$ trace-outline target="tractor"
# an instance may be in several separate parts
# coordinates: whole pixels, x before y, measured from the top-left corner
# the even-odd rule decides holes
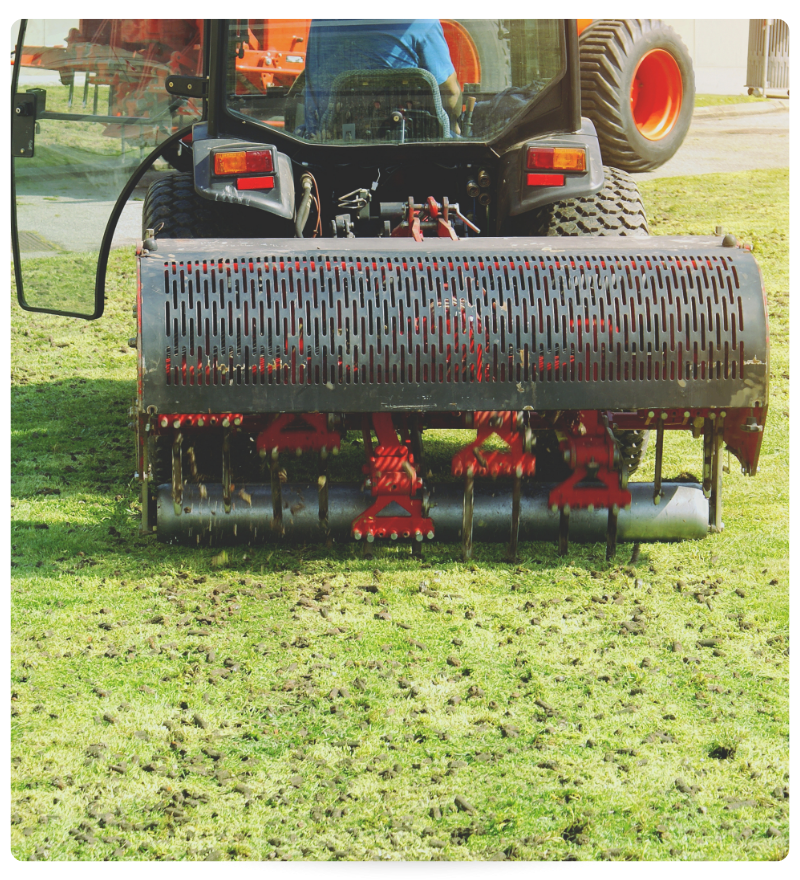
[[[476,541],[506,542],[512,559],[521,541],[555,540],[564,555],[571,541],[605,541],[609,559],[620,541],[689,540],[722,529],[723,448],[755,475],[768,404],[769,347],[765,297],[759,269],[749,249],[730,235],[651,237],[639,192],[628,172],[603,164],[596,125],[581,115],[582,52],[574,20],[506,20],[481,33],[479,58],[454,50],[453,33],[475,33],[475,22],[428,23],[446,42],[459,88],[455,98],[427,66],[383,65],[364,48],[386,22],[316,22],[301,33],[284,21],[210,20],[193,29],[192,73],[156,60],[117,112],[102,113],[87,97],[92,82],[113,109],[112,85],[95,79],[98,56],[106,71],[137,71],[137,44],[109,45],[72,65],[72,80],[52,88],[21,88],[20,60],[30,56],[21,24],[12,86],[14,175],[17,194],[28,192],[12,223],[18,298],[23,308],[95,320],[103,314],[106,267],[115,227],[139,181],[156,175],[143,203],[135,305],[138,384],[132,412],[144,533],[191,546],[324,541],[407,543],[417,555],[427,541],[458,542],[468,560]],[[47,260],[44,230],[25,230],[27,203],[58,182],[57,157],[68,147],[72,175],[84,168],[86,187],[118,191],[105,223],[93,291],[59,290],[55,271],[26,278],[25,253]],[[702,473],[694,483],[662,478],[665,436],[682,430],[702,444]],[[440,475],[430,469],[424,439],[437,431],[468,431]],[[116,173],[125,157],[108,136],[111,125],[141,133],[138,163],[120,188]],[[252,41],[269,32],[282,34],[290,49],[256,76]],[[361,481],[337,481],[337,455],[353,441],[364,451]],[[632,480],[648,442],[656,444],[653,482]],[[325,72],[325,55],[344,44],[354,65]],[[85,113],[74,106],[74,78],[83,74]],[[294,57],[302,70],[288,78],[280,74]]]

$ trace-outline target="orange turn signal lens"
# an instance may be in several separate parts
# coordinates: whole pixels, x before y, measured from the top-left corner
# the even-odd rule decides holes
[[[581,148],[558,148],[528,147],[527,160],[527,168],[534,170],[546,170],[577,171],[582,172],[586,170],[586,150]]]
[[[215,152],[214,157],[214,174],[219,175],[224,175],[248,173],[273,173],[272,153],[268,150],[246,150],[248,151],[224,152]]]

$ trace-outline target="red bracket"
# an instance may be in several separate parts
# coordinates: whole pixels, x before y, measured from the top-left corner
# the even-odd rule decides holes
[[[631,502],[631,492],[621,487],[617,447],[610,430],[600,419],[597,411],[585,411],[580,413],[580,420],[572,429],[572,436],[561,442],[560,447],[568,464],[574,469],[572,475],[550,492],[548,503],[554,509],[607,508],[616,505],[621,508],[627,508]],[[600,484],[577,485],[591,474]]]
[[[340,433],[328,429],[328,416],[323,413],[308,413],[303,415],[285,414],[277,416],[268,427],[259,433],[256,443],[259,454],[263,449],[269,454],[275,447],[280,452],[319,452],[324,450],[337,455],[341,442]]]
[[[400,537],[421,540],[425,537],[432,539],[434,535],[433,519],[423,516],[422,500],[412,497],[422,489],[423,483],[417,471],[408,442],[399,442],[390,413],[373,413],[370,418],[377,437],[377,445],[363,470],[368,479],[367,483],[375,502],[352,522],[351,531],[356,540],[366,537],[371,542],[375,537],[396,539]],[[381,512],[394,502],[407,512],[408,516],[380,516]]]
[[[430,233],[434,227],[438,237],[447,238],[451,240],[459,240],[449,218],[450,208],[448,199],[444,196],[441,206],[431,195],[422,206],[414,203],[413,197],[409,198],[406,207],[406,215],[403,221],[391,231],[391,237],[413,237],[415,241],[420,242],[424,240],[422,224],[426,224]]]
[[[474,425],[477,429],[476,439],[458,452],[452,459],[452,473],[457,477],[471,472],[476,476],[495,478],[499,476],[534,476],[536,461],[532,451],[525,451],[525,433],[519,429],[517,419],[518,413],[511,411],[474,413]],[[508,446],[509,450],[481,450],[482,445],[494,434]]]

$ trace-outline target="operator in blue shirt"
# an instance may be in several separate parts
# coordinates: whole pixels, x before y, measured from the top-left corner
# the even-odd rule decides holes
[[[337,75],[350,70],[420,68],[430,71],[439,85],[443,108],[450,118],[452,131],[459,131],[455,121],[461,112],[461,90],[439,20],[374,20],[370,21],[338,20],[313,20],[309,30],[306,59],[305,114],[306,134],[316,133],[328,104],[330,85]]]

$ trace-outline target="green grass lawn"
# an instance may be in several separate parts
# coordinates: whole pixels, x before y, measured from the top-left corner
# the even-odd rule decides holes
[[[764,97],[752,95],[727,95],[705,94],[695,94],[695,108],[713,106],[747,103],[768,101],[768,99]]]
[[[523,544],[518,564],[505,563],[501,546],[478,546],[473,563],[461,563],[457,546],[428,546],[422,562],[395,546],[366,559],[355,546],[215,549],[170,548],[138,535],[139,504],[128,410],[135,393],[135,356],[125,342],[134,332],[135,262],[129,251],[112,254],[106,317],[92,324],[12,310],[11,541],[12,658],[11,849],[18,859],[284,859],[775,860],[788,853],[788,558],[788,170],[646,181],[642,186],[653,232],[709,234],[717,224],[752,243],[764,275],[771,319],[771,400],[759,475],[745,480],[734,465],[725,481],[725,531],[700,542],[620,548],[616,560],[606,563],[604,545],[573,545],[565,559],[549,544]],[[667,470],[698,465],[699,442],[672,446]],[[637,635],[621,626],[635,615],[643,626]]]

